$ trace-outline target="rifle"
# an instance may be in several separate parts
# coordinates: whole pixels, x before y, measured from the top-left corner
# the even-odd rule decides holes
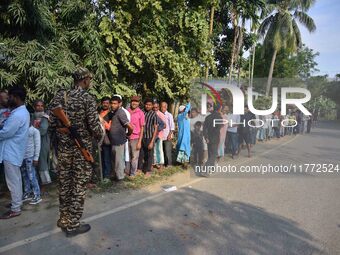
[[[78,147],[87,162],[94,163],[94,160],[90,152],[86,148],[84,144],[81,140],[81,138],[78,132],[76,127],[72,126],[70,121],[66,115],[63,109],[60,106],[53,109],[52,112],[62,123],[66,128],[62,128],[61,127],[60,132],[64,133],[68,133],[70,135],[71,139],[73,139],[77,147]]]

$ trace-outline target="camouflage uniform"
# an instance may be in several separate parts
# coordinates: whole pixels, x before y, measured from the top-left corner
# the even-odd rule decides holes
[[[58,132],[58,128],[63,127],[59,120],[51,113],[51,123],[50,127],[52,132],[56,132],[56,137],[58,144],[58,164],[59,198],[60,207],[59,205],[60,216],[59,223],[71,231],[79,227],[84,204],[86,185],[91,177],[92,167],[91,163],[87,162],[84,157],[76,146],[74,141],[70,139],[69,135],[64,133]],[[58,92],[50,104],[50,108],[52,109],[61,105],[69,119],[72,125],[77,127],[81,138],[86,148],[92,153],[93,142],[93,137],[99,141],[103,136],[103,129],[100,123],[99,116],[96,109],[96,104],[94,99],[87,91],[79,87],[69,90],[62,90]]]

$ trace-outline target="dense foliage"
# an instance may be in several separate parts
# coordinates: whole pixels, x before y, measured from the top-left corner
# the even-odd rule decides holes
[[[221,77],[233,79],[242,77],[251,80],[253,76],[263,80],[255,79],[252,83],[256,91],[265,93],[268,73],[272,67],[275,86],[285,86],[290,84],[296,86],[308,86],[315,100],[310,105],[314,107],[329,105],[324,99],[338,102],[339,81],[329,82],[326,78],[312,77],[317,68],[315,60],[318,54],[302,44],[303,40],[299,33],[298,22],[306,26],[311,31],[315,30],[314,22],[307,14],[307,10],[314,4],[314,0],[195,0],[22,0],[2,0],[0,4],[0,89],[7,88],[13,85],[24,85],[28,91],[30,103],[38,97],[48,101],[58,89],[72,85],[71,74],[77,65],[85,66],[94,73],[92,93],[98,97],[119,93],[126,97],[136,93],[145,96],[150,96],[168,100],[181,100],[196,92],[190,90],[192,81],[197,78],[204,79],[208,65],[210,77]],[[248,60],[243,57],[244,52],[250,50]],[[263,100],[261,108],[268,103],[268,98]],[[259,34],[265,35],[264,41],[260,41]],[[275,62],[272,57],[275,49],[277,52]],[[251,25],[248,29],[246,23]]]
[[[155,1],[151,0],[135,1],[124,0],[116,1],[87,1],[83,0],[69,1],[47,0],[43,1],[33,0],[20,0],[14,1],[4,0],[0,5],[0,38],[1,44],[0,59],[0,85],[2,89],[15,84],[23,84],[29,92],[30,100],[41,98],[48,100],[58,89],[72,84],[70,74],[78,64],[89,68],[95,76],[92,92],[98,96],[109,94],[116,92],[126,96],[136,92],[143,95],[157,95],[164,98],[170,99],[183,97],[189,94],[188,88],[192,78],[200,75],[202,65],[208,63],[212,64],[212,44],[209,39],[207,10],[213,1]]]

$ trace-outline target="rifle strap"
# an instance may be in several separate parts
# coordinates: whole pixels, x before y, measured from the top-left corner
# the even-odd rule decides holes
[[[68,107],[67,108],[68,102],[68,98],[67,91],[64,91],[64,102],[65,106],[64,109],[65,107],[64,111],[66,116],[68,117],[67,109]]]

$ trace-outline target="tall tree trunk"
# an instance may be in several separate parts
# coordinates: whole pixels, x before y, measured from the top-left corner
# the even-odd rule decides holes
[[[256,49],[256,42],[253,46],[252,55],[252,60],[251,71],[251,75],[250,86],[253,87],[254,70],[255,59]]]
[[[240,81],[241,63],[241,59],[240,55],[241,49],[243,45],[244,32],[245,28],[245,19],[242,19],[242,25],[240,29],[239,36],[238,40],[236,53],[235,57],[235,61],[238,65],[238,87],[240,87]]]
[[[211,8],[210,19],[209,34],[210,35],[212,35],[213,30],[213,26],[214,16],[215,8],[213,5]]]
[[[254,88],[253,87],[254,70],[255,60],[256,52],[256,48],[257,42],[255,41],[252,46],[251,48],[251,52],[252,56],[250,61],[251,61],[250,67],[251,65],[250,74],[250,87]],[[250,31],[256,35],[257,37],[258,32],[256,27],[258,26],[253,24],[255,24],[253,19],[251,19],[250,26]]]
[[[266,90],[266,96],[269,96],[269,94],[271,87],[272,80],[274,68],[277,54],[277,50],[275,49],[273,54],[270,68],[268,78]]]
[[[228,81],[229,85],[231,82],[233,70],[234,61],[236,53],[237,42],[239,35],[238,18],[236,13],[234,12],[232,12],[232,22],[234,30],[234,37],[233,41],[231,57],[231,61],[229,71],[229,83]]]
[[[231,59],[229,71],[229,83],[231,82],[232,78],[233,69],[236,52],[236,49],[237,39],[239,35],[239,28],[237,27],[235,27],[235,30],[233,43],[231,57]]]
[[[174,102],[173,112],[172,113],[174,118],[177,118],[178,114],[179,106],[180,106],[180,102],[179,101],[175,101],[177,102]]]
[[[238,64],[238,87],[241,87],[241,66],[242,65]]]
[[[249,64],[248,73],[248,77],[249,81],[248,82],[248,86],[251,87],[251,78],[252,62],[252,48],[250,51],[249,57],[249,61],[248,66]]]
[[[236,54],[235,55],[235,62],[237,62],[237,64],[240,58],[240,52],[243,45],[244,32],[245,28],[245,19],[242,19],[242,24],[241,28],[238,29],[240,29],[238,38]]]
[[[209,36],[211,36],[213,31],[213,24],[214,16],[215,8],[213,5],[211,8],[210,19],[209,32]],[[207,62],[206,66],[205,75],[206,82],[208,80],[209,74],[209,67]]]
[[[249,66],[248,73],[249,71],[248,80],[249,78],[248,86],[251,87],[252,87],[251,81],[252,77],[252,62],[253,48],[253,44],[251,48],[250,47],[249,62]],[[252,24],[253,20],[251,18],[250,21],[250,30],[248,30],[252,32]]]

